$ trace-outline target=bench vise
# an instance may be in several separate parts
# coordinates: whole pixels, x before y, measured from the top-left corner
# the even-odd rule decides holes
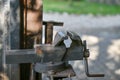
[[[84,60],[85,64],[85,68],[86,74],[88,77],[104,77],[104,74],[91,74],[89,73],[88,62],[87,58],[90,56],[89,49],[87,49],[87,45],[86,41],[82,41],[80,37],[80,36],[73,32],[69,31],[65,32],[58,32],[55,37],[54,40],[55,41],[51,44],[36,44],[34,45],[34,49],[17,50],[6,50],[6,64],[11,64],[28,63],[35,63],[34,71],[35,70],[37,72],[42,73],[40,72],[44,72],[48,71],[47,72],[53,69],[55,69],[55,71],[60,70],[64,70],[62,69],[66,67],[66,66],[64,67],[68,61],[80,60]],[[44,66],[40,67],[42,66],[38,63],[42,63],[42,64],[46,63],[50,63],[50,64],[46,65],[49,67]],[[72,71],[73,73],[74,76],[74,71]],[[53,64],[52,66],[51,63]],[[47,65],[51,65],[50,66],[49,66]],[[58,64],[55,64],[56,63]],[[62,66],[59,66],[60,65]]]
[[[35,45],[35,50],[38,55],[42,57],[45,57],[40,61],[44,62],[51,61],[52,63],[57,62],[58,65],[56,65],[52,64],[51,70],[49,65],[49,67],[43,66],[41,67],[40,63],[39,65],[38,63],[35,67],[35,71],[38,72],[42,73],[41,72],[43,71],[44,72],[43,70],[47,71],[56,69],[55,71],[57,71],[57,69],[59,70],[65,67],[66,63],[65,65],[64,62],[75,60],[84,60],[85,64],[85,68],[86,74],[88,77],[104,77],[104,74],[91,74],[89,73],[88,62],[87,58],[90,56],[89,49],[87,49],[87,45],[86,41],[84,41],[82,42],[81,38],[76,33],[69,31],[67,33],[63,32],[58,32],[55,37],[54,41],[52,45]],[[46,50],[44,52],[44,49],[51,50],[53,49],[53,51],[55,47],[56,49],[58,48],[59,50],[56,50],[52,52],[51,53],[51,55],[44,54]],[[56,56],[55,54],[52,54],[54,52],[56,52]],[[64,63],[59,63],[62,62]],[[44,69],[42,68],[44,67]]]

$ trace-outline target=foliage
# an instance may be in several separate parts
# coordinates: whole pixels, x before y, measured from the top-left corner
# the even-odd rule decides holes
[[[72,4],[70,4],[68,0],[45,0],[43,1],[44,5],[43,8],[44,12],[60,12],[61,13],[66,12],[72,14],[87,14],[91,13],[97,15],[95,14],[100,14],[104,15],[109,14],[119,14],[120,12],[120,6],[113,5],[109,5],[97,3],[87,2],[87,0],[76,1],[72,1]]]

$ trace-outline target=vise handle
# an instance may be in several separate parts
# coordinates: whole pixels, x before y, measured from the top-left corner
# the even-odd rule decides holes
[[[87,45],[85,40],[83,43],[84,47],[84,56],[85,68],[86,75],[89,77],[104,77],[106,75],[102,74],[90,74],[89,72],[88,63],[88,59],[86,59],[90,56],[89,49],[87,49]]]
[[[89,73],[88,62],[87,58],[84,59],[85,63],[85,71],[87,76],[90,77],[104,77],[104,74],[91,74]]]

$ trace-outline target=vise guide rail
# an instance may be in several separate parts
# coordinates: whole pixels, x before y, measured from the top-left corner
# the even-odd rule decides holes
[[[6,53],[6,64],[12,64],[27,63],[32,63],[41,62],[41,59],[43,59],[42,62],[47,62],[51,61],[56,62],[60,62],[62,57],[63,57],[63,56],[65,52],[66,51],[64,46],[59,47],[55,47],[50,45],[44,45],[40,47],[43,52],[42,54],[45,56],[41,56],[37,54],[36,54],[34,49],[19,50],[7,50]],[[66,59],[64,61],[78,60],[83,58],[83,55],[79,55],[76,53],[83,50],[80,50],[84,48],[80,47],[77,47],[73,50],[71,50],[72,54],[74,54],[74,56],[70,55],[72,56],[70,56]],[[74,57],[75,56],[77,57]]]

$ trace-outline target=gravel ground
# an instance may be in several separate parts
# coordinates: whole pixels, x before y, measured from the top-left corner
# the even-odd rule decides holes
[[[72,64],[75,71],[77,75],[73,80],[119,80],[120,78],[120,63],[119,65],[120,59],[120,21],[120,15],[110,16],[102,16],[84,15],[69,15],[65,13],[64,14],[54,13],[49,13],[49,14],[44,13],[43,18],[43,20],[48,21],[50,20],[64,22],[64,27],[55,27],[55,31],[66,30],[68,30],[73,31],[77,33],[81,36],[82,40],[87,40],[88,46],[88,47],[90,50],[91,54],[89,60],[89,68],[91,73],[104,73],[105,75],[105,77],[101,78],[88,78],[85,74],[84,65],[82,61],[71,61],[70,63]]]
[[[111,16],[107,15],[109,16],[100,16],[86,15],[69,15],[66,13],[62,14],[62,15],[58,13],[54,13],[53,15],[53,13],[49,13],[49,14],[44,13],[43,18],[43,20],[47,20],[47,21],[51,20],[64,22],[64,28],[68,30],[75,30],[76,32],[76,29],[88,27],[86,28],[105,28],[116,27],[120,27],[120,21],[119,23],[120,19],[120,15]]]

